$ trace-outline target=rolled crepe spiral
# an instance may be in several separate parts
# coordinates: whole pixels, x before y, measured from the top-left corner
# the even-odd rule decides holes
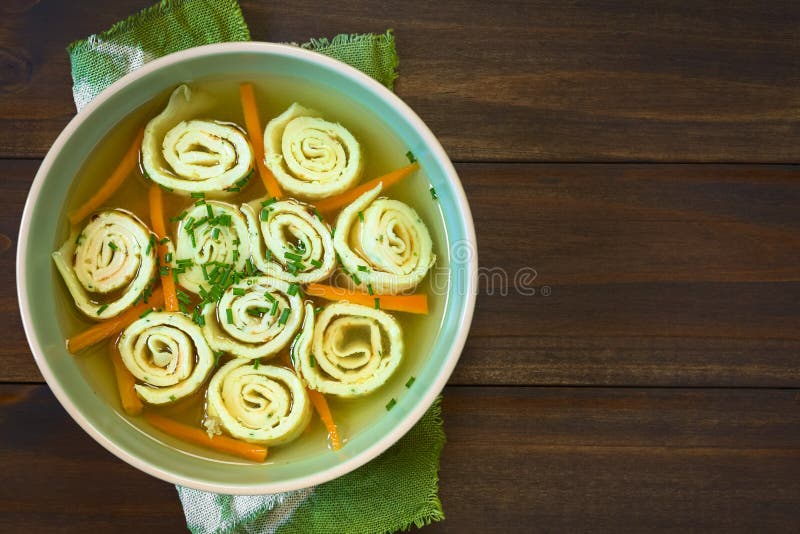
[[[334,248],[339,255],[345,272],[351,274],[350,279],[355,285],[364,288],[371,287],[374,292],[381,294],[396,294],[415,288],[422,280],[437,258],[432,251],[432,241],[427,228],[418,215],[411,207],[400,201],[378,197],[381,191],[382,183],[366,192],[343,210],[338,217],[334,239]]]
[[[210,200],[200,205],[193,205],[182,219],[178,230],[175,256],[177,260],[191,259],[193,264],[178,276],[179,285],[192,292],[198,293],[202,284],[208,288],[209,284],[202,268],[206,265],[206,273],[211,272],[215,263],[230,265],[233,271],[242,271],[250,252],[249,235],[245,218],[235,206],[224,202]],[[212,215],[209,219],[209,207]]]
[[[271,276],[292,282],[303,284],[320,281],[330,276],[337,266],[330,227],[317,216],[308,205],[292,200],[278,201],[267,205],[261,200],[256,200],[242,206],[242,211],[247,219],[253,259],[259,270]]]
[[[292,346],[291,355],[292,361],[300,376],[309,388],[325,393],[345,397],[354,397],[369,394],[384,384],[400,364],[404,349],[402,334],[399,324],[392,316],[380,310],[346,302],[336,302],[327,306],[315,318],[312,305],[307,302],[303,328]]]
[[[255,366],[247,360],[233,359],[218,370],[210,382],[207,394],[207,413],[209,417],[217,419],[221,425],[231,436],[245,441],[271,446],[285,444],[297,438],[308,425],[311,415],[310,401],[303,385],[297,376],[286,368],[267,365]]]
[[[224,351],[238,357],[250,359],[272,356],[288,345],[298,329],[302,320],[303,308],[302,300],[297,291],[290,295],[290,284],[282,280],[263,276],[246,278],[226,289],[217,303],[209,303],[204,306],[203,313],[205,321],[203,328],[204,335],[213,349]]]
[[[323,120],[317,112],[294,103],[283,113],[269,122],[264,133],[265,162],[283,189],[298,197],[308,199],[319,199],[341,193],[355,185],[361,178],[363,167],[360,145],[352,134],[341,125]]]
[[[156,268],[155,247],[150,245],[152,235],[149,229],[133,215],[125,211],[117,209],[99,212],[91,217],[88,223],[80,232],[74,230],[67,241],[51,256],[79,310],[92,319],[106,319],[116,316],[136,302],[155,275]]]
[[[241,188],[253,169],[254,157],[252,148],[244,133],[234,124],[196,118],[212,105],[211,96],[198,91],[193,91],[186,85],[181,85],[174,90],[165,109],[148,123],[145,129],[142,147],[142,166],[149,177],[155,182],[184,195],[197,192],[225,194],[227,190]]]
[[[214,365],[214,355],[205,340],[199,327],[183,314],[175,312],[153,312],[137,320],[124,330],[119,341],[119,351],[124,364],[137,380],[145,383],[135,385],[136,392],[145,401],[151,404],[167,404],[190,395],[199,389],[210,373]]]

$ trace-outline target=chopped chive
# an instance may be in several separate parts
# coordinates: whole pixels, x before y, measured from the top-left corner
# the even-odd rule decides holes
[[[108,243],[108,247],[112,250],[114,251],[118,250],[118,248],[114,242],[109,241]]]
[[[233,294],[237,296],[244,296],[246,293],[245,289],[243,288],[233,288]]]
[[[200,207],[198,206],[206,205],[206,201],[204,199],[200,199],[194,203],[194,205]]]
[[[313,207],[312,212],[313,210],[313,214],[317,217],[319,221],[323,221],[323,218],[321,214],[317,208],[315,207]]]
[[[177,259],[176,262],[177,264],[182,266],[191,267],[194,263],[192,259],[186,258],[184,259]]]
[[[263,207],[260,213],[260,217],[261,221],[268,221],[269,217],[270,210],[267,209]]]
[[[208,275],[206,264],[201,264],[200,266],[204,280],[209,280],[209,273]]]
[[[143,312],[139,317],[142,318],[146,317],[148,315],[153,312],[152,308]]]
[[[405,385],[406,388],[410,388],[411,386],[415,381],[415,377],[413,376],[411,376],[408,380]]]
[[[108,307],[108,304],[103,304],[103,305],[99,307],[96,313],[98,316],[102,314]]]
[[[169,274],[169,270],[170,272],[169,266],[162,266],[159,268],[159,272],[160,276],[166,276]]]
[[[214,216],[212,206],[208,204],[206,204],[206,208],[209,219],[212,219]]]
[[[408,159],[410,163],[415,163],[417,160],[414,154],[410,149],[406,154],[405,154]]]
[[[212,234],[212,238],[215,240],[217,240],[219,238],[220,232],[219,228],[214,227]]]
[[[207,276],[209,276],[209,281],[215,281],[220,271],[220,269],[219,265],[215,265],[214,269],[212,269],[211,273]]]
[[[199,199],[205,198],[205,193],[201,192],[193,192],[190,194],[191,198],[201,198]]]
[[[358,213],[358,217],[361,222],[363,223],[364,221],[364,216],[362,211],[359,211]]]
[[[184,314],[188,315],[188,313],[189,313],[185,303],[179,301],[178,306],[179,306],[179,310]]]
[[[358,265],[358,270],[364,272],[368,272],[369,270],[369,268],[367,266],[363,265]]]
[[[275,300],[272,305],[270,312],[270,315],[274,316],[275,315],[276,315],[278,309],[279,303],[277,300]]]
[[[235,249],[233,252],[233,261],[235,262],[238,260],[239,256],[239,251]]]
[[[209,218],[207,216],[203,216],[203,217],[193,222],[192,229],[193,230],[208,222]]]
[[[240,245],[241,243],[239,239],[234,239],[232,242],[233,245],[236,246]]]
[[[334,237],[335,235],[336,227],[334,226],[335,227],[331,227],[331,236]]]
[[[254,359],[253,368],[257,370],[258,369],[260,364],[260,359],[258,358],[256,358]]]
[[[173,192],[173,189],[161,184],[158,185],[165,191],[169,192]]]
[[[194,217],[189,217],[186,221],[184,225],[184,228],[187,233],[191,233],[194,226],[194,221],[195,221]]]
[[[169,237],[165,237],[159,240],[159,244],[163,245],[170,241],[170,239]]]
[[[170,395],[169,397],[170,401],[174,402],[174,401],[178,400],[177,399],[175,395]]]
[[[284,255],[285,258],[291,260],[298,261],[302,261],[303,257],[299,255],[290,252],[286,252]]]
[[[375,299],[374,297],[374,308],[376,309],[380,309],[380,299],[376,297]]]
[[[187,304],[189,304],[191,301],[190,297],[184,292],[180,290],[177,290],[176,292],[178,300]]]
[[[392,398],[386,405],[386,410],[388,411],[392,409],[396,404],[397,402],[395,398]]]
[[[279,324],[282,325],[286,323],[290,314],[290,308],[286,307],[282,312],[278,321]]]
[[[190,232],[190,236],[191,242],[192,247],[195,248],[197,247],[196,240],[194,232]]]
[[[312,265],[318,268],[321,268],[323,265],[324,264],[320,261],[315,259],[311,259],[310,262]]]
[[[314,309],[314,313],[316,314],[321,313],[324,309],[324,307],[318,307]]]
[[[233,266],[229,266],[231,267],[228,267],[224,274],[224,275],[220,283],[221,286],[225,287],[227,280],[231,273],[233,269]]]
[[[297,294],[299,287],[300,286],[296,283],[291,283],[288,288],[287,293],[288,295],[293,296]]]
[[[276,298],[271,294],[268,291],[264,293],[264,297],[268,300],[273,303],[276,302]]]
[[[264,207],[268,206],[276,202],[278,200],[274,197],[273,197],[261,202],[261,206]]]
[[[172,277],[176,285],[179,283],[178,276],[180,274],[184,271],[182,269],[180,272],[176,269],[172,269],[171,271]]]
[[[368,293],[371,297],[374,293],[371,283],[368,283],[367,286]]]
[[[226,313],[227,323],[230,324],[234,324],[232,308],[228,308],[226,309]]]
[[[219,365],[219,361],[221,357],[224,353],[223,351],[215,351],[214,354],[214,366],[216,367]]]
[[[75,244],[77,245],[80,244],[81,240],[84,236],[82,232],[80,233],[79,233],[75,240]]]
[[[166,263],[170,263],[172,260],[173,255],[171,252],[167,252],[169,253],[165,254],[164,260]]]
[[[183,212],[176,216],[170,218],[170,222],[177,222],[182,220],[187,214],[187,213],[188,212],[184,211]]]
[[[360,285],[361,284],[361,280],[360,279],[356,274],[357,273],[351,273],[351,277],[354,282],[356,285]]]
[[[145,254],[149,254],[153,248],[155,244],[155,236],[151,234],[149,242],[145,252]]]
[[[310,359],[309,364],[310,362],[310,367],[314,368],[315,367],[316,361],[314,354],[310,354]]]
[[[253,263],[251,258],[248,257],[246,261],[246,274],[249,276],[253,275],[256,271],[256,269]]]
[[[438,199],[438,196],[434,187],[432,185],[429,190],[432,198],[434,200]]]

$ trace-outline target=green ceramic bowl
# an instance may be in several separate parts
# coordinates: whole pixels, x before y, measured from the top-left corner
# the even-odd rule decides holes
[[[391,92],[359,71],[320,54],[290,46],[262,43],[228,43],[191,49],[153,61],[112,85],[71,121],[52,146],[35,177],[25,208],[20,229],[17,263],[18,297],[25,331],[38,367],[59,401],[80,426],[105,448],[135,467],[164,480],[194,488],[230,494],[259,494],[297,489],[321,483],[350,472],[380,454],[405,434],[421,417],[444,386],[459,357],[469,329],[474,306],[477,275],[476,244],[470,210],[454,168],[437,140],[416,114]],[[250,72],[262,75],[291,76],[329,90],[344,93],[373,112],[416,154],[437,192],[444,216],[448,251],[436,251],[449,257],[449,286],[441,328],[413,385],[417,395],[404,395],[395,407],[366,429],[356,434],[340,451],[262,467],[239,463],[223,463],[188,453],[146,436],[108,403],[100,399],[65,348],[64,334],[54,320],[57,315],[54,296],[60,290],[49,255],[58,235],[58,221],[53,213],[61,213],[71,181],[92,149],[118,121],[155,96],[185,80],[224,75],[239,75]]]

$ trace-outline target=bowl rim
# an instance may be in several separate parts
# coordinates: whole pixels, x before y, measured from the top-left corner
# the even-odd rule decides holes
[[[274,493],[306,488],[332,480],[350,472],[367,463],[388,449],[409,431],[425,413],[445,386],[463,350],[473,317],[477,291],[477,245],[472,215],[461,182],[450,160],[436,137],[412,109],[394,93],[372,78],[351,66],[317,52],[290,45],[264,42],[235,42],[206,45],[173,53],[154,60],[125,75],[105,89],[72,118],[53,143],[39,167],[29,190],[20,224],[16,262],[17,296],[24,330],[31,351],[39,369],[58,401],[78,425],[105,449],[130,465],[152,476],[171,483],[206,491],[239,495]],[[115,93],[139,77],[186,60],[238,52],[285,56],[313,63],[333,70],[373,93],[402,114],[428,147],[431,154],[444,171],[444,176],[453,189],[455,201],[462,218],[466,238],[472,253],[465,262],[467,270],[464,291],[465,305],[457,320],[457,335],[453,340],[433,383],[417,401],[415,407],[388,433],[354,456],[317,473],[285,481],[242,485],[223,483],[212,484],[175,473],[144,460],[118,446],[115,441],[93,426],[74,404],[45,359],[43,349],[35,335],[27,292],[26,265],[29,253],[29,233],[34,207],[42,189],[46,175],[51,174],[53,161],[75,131],[99,107]]]

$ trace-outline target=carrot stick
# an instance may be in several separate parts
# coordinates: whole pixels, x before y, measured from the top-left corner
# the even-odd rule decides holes
[[[148,299],[147,303],[143,302],[129,309],[118,316],[94,325],[67,340],[67,348],[72,354],[76,354],[82,350],[114,335],[120,332],[129,325],[139,318],[142,313],[157,307],[163,304],[163,292],[160,288],[156,288]]]
[[[114,368],[120,397],[123,408],[126,413],[133,416],[141,414],[144,407],[134,388],[137,381],[124,364],[122,360],[115,339],[110,342],[110,348],[111,358]]]
[[[310,398],[319,416],[326,428],[327,428],[333,450],[339,450],[341,447],[341,441],[329,407],[326,398],[320,393],[311,389],[307,389]]]
[[[246,129],[253,145],[258,171],[269,195],[277,199],[281,198],[282,192],[276,179],[272,173],[266,166],[264,162],[265,157],[264,150],[263,131],[261,126],[257,104],[252,83],[247,82],[240,85],[240,96],[243,110]]]
[[[366,182],[341,194],[326,198],[316,203],[316,208],[323,214],[330,214],[340,209],[356,200],[361,195],[377,186],[381,181],[383,184],[383,190],[387,189],[401,180],[419,168],[419,163],[415,162],[382,176]]]
[[[76,210],[68,215],[69,220],[72,225],[76,224],[88,216],[105,202],[121,185],[124,181],[131,173],[137,165],[138,161],[138,156],[142,141],[144,130],[140,129],[133,143],[120,161],[118,165],[109,177],[95,193],[92,197]]]
[[[267,448],[262,446],[238,440],[227,436],[217,435],[210,437],[206,431],[151,413],[145,413],[144,418],[153,426],[163,432],[184,441],[250,460],[256,462],[264,462],[267,456]]]
[[[167,236],[164,216],[163,199],[161,189],[158,184],[153,183],[150,187],[149,192],[150,214],[152,228],[159,239],[159,243],[157,247],[157,252],[160,262],[166,264],[165,257],[168,251],[166,244],[161,244],[160,240]],[[175,282],[170,273],[160,275],[161,282],[164,292],[165,310],[174,312],[179,310],[179,306],[176,291]]]
[[[312,283],[306,286],[306,291],[308,295],[320,297],[327,300],[346,301],[367,306],[380,308],[384,310],[397,311],[420,314],[428,314],[428,308],[427,295],[423,293],[411,295],[370,295],[366,293],[322,284]]]

